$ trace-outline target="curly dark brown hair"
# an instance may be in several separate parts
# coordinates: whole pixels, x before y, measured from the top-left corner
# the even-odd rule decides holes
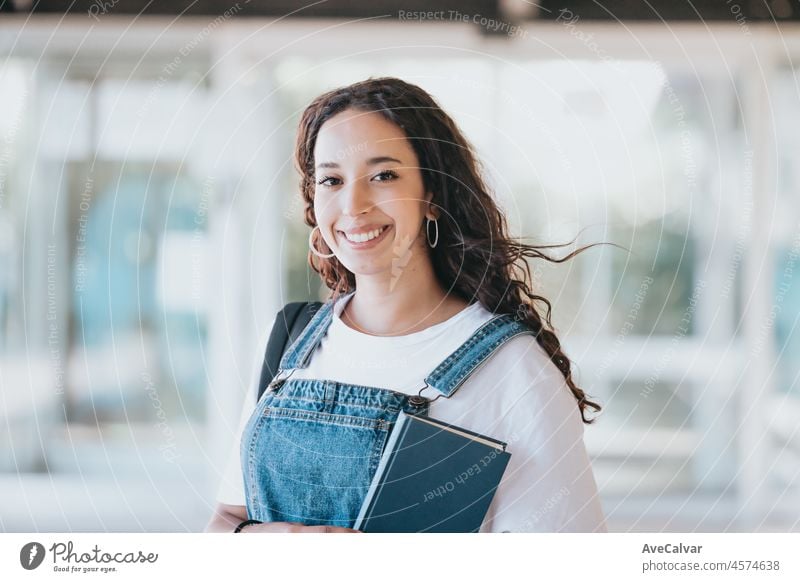
[[[590,400],[572,379],[571,363],[564,353],[551,323],[551,304],[546,298],[534,293],[528,258],[562,263],[598,243],[582,247],[561,258],[551,258],[543,250],[564,247],[573,243],[534,246],[510,238],[506,219],[485,185],[472,147],[453,121],[427,92],[419,87],[396,78],[377,78],[363,81],[325,93],[314,100],[304,111],[300,121],[295,150],[295,160],[301,176],[301,192],[306,205],[304,219],[311,228],[317,225],[314,209],[315,177],[314,150],[319,130],[327,120],[347,109],[379,113],[402,129],[409,140],[418,158],[426,191],[434,193],[431,204],[441,209],[438,245],[428,249],[436,276],[443,287],[470,304],[478,301],[488,310],[497,314],[510,314],[533,330],[537,341],[563,375],[578,404],[583,422],[590,425],[595,419],[586,419],[587,407],[599,412],[602,406]],[[355,276],[334,257],[323,260],[309,251],[308,263],[321,277],[334,299],[355,289]],[[331,254],[317,229],[313,243],[320,252]],[[544,321],[534,303],[541,302],[546,308]]]

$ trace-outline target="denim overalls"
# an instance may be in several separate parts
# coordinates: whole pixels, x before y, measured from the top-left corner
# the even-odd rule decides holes
[[[451,397],[471,374],[483,364],[505,342],[524,333],[533,334],[532,330],[509,315],[500,315],[489,320],[427,376],[419,395],[409,395],[378,387],[348,384],[322,379],[286,379],[285,371],[307,367],[312,353],[326,332],[333,316],[333,301],[328,301],[317,312],[298,338],[284,353],[278,374],[258,403],[242,434],[241,453],[248,518],[265,522],[280,521],[298,522],[307,525],[330,525],[352,528],[375,472],[388,437],[401,410],[409,414],[427,415],[431,401],[420,394],[429,387],[439,392],[438,396]],[[487,385],[484,389],[498,389]]]

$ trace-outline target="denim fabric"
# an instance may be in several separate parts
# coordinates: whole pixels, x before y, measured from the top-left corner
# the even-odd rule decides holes
[[[425,378],[425,383],[439,392],[446,397],[450,397],[474,371],[478,369],[501,345],[519,335],[526,334],[533,334],[532,330],[520,322],[509,316],[498,316],[488,321],[482,326],[452,354],[437,366],[432,373]]]
[[[401,410],[410,414],[428,414],[430,401],[383,388],[348,384],[322,379],[288,379],[275,388],[265,392],[244,429],[241,445],[247,511],[249,518],[264,521],[289,521],[312,525],[353,526],[391,431]],[[533,333],[530,329],[505,314],[489,320],[426,377],[424,389],[429,387],[447,399],[506,341],[523,333]],[[321,307],[298,338],[287,350],[282,359],[279,375],[292,369],[304,367],[332,321],[333,303],[329,302]]]

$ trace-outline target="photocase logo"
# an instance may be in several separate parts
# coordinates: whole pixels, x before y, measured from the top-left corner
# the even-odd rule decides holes
[[[45,549],[43,545],[37,542],[29,542],[23,546],[20,552],[20,562],[23,568],[27,570],[32,570],[41,565],[45,557]]]

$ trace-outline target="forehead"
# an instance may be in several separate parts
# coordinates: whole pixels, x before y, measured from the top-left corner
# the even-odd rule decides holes
[[[350,110],[346,110],[337,114],[323,124],[318,135],[314,151],[314,156],[317,163],[331,162],[344,163],[366,159],[378,153],[413,155],[413,150],[402,129],[379,113]]]

